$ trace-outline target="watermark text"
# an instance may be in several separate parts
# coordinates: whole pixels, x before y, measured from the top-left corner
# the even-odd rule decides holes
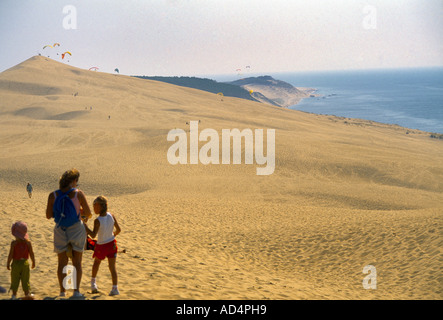
[[[244,149],[244,164],[253,164],[254,156],[256,164],[265,166],[256,168],[256,175],[269,175],[273,173],[275,169],[275,129],[267,129],[266,134],[266,156],[264,153],[264,133],[263,129],[244,129],[241,131],[238,129],[222,129],[221,144],[222,153],[221,158],[221,164],[231,164],[231,140],[232,142],[232,164],[242,164],[242,149]],[[176,142],[168,148],[167,156],[168,162],[173,165],[180,164],[188,164],[188,149],[189,151],[189,164],[220,164],[220,137],[218,132],[214,129],[206,128],[199,133],[198,126],[199,121],[190,121],[189,145],[187,133],[182,129],[174,129],[170,130],[167,136],[167,141],[171,141]],[[202,146],[199,151],[199,142],[207,142]],[[244,141],[244,148],[242,148],[242,141]]]

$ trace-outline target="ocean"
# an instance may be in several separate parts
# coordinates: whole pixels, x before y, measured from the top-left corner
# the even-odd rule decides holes
[[[298,104],[289,108],[319,114],[324,114],[377,121],[382,123],[395,124],[408,128],[421,130],[434,133],[443,133],[443,68],[418,68],[416,69],[376,70],[354,71],[334,71],[312,72],[282,73],[270,74],[276,79],[283,80],[297,87],[306,87],[315,88],[321,97],[305,98]]]

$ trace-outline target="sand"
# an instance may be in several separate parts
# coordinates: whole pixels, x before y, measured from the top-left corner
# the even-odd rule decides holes
[[[52,242],[53,221],[45,218],[46,201],[49,193],[57,188],[60,174],[75,166],[81,173],[79,184],[91,205],[96,196],[103,194],[109,198],[109,211],[116,215],[122,230],[117,239],[120,252],[117,259],[120,295],[110,298],[111,280],[106,263],[102,264],[97,281],[101,293],[91,295],[89,285],[92,263],[92,251],[85,251],[83,261],[83,281],[80,289],[87,299],[232,299],[287,300],[310,299],[442,299],[443,143],[423,132],[361,120],[314,115],[225,96],[222,102],[217,95],[164,83],[78,69],[38,55],[0,74],[0,195],[0,259],[5,267],[11,237],[11,224],[19,219],[27,222],[36,257],[36,268],[31,271],[31,287],[37,299],[60,299],[56,271],[57,261]],[[165,139],[170,129],[179,128],[189,131],[186,121],[200,120],[199,129],[262,128],[276,129],[275,172],[267,176],[256,176],[256,165],[170,165],[166,156],[171,143]],[[363,267],[373,265],[377,271],[377,289],[365,289]],[[4,266],[0,271],[0,285],[8,289],[10,283],[9,272]],[[35,187],[32,198],[27,197],[26,186],[29,181]],[[0,299],[10,299],[10,294],[1,294]]]
[[[254,92],[253,97],[257,100],[261,102],[265,103],[271,100],[273,104],[285,108],[293,106],[299,103],[302,99],[307,98],[314,96],[319,96],[314,88],[308,88],[294,87],[290,88],[278,86],[273,86],[271,81],[268,85],[250,84],[242,86],[244,88],[249,91],[251,90]],[[265,99],[261,98],[260,94],[264,94]]]

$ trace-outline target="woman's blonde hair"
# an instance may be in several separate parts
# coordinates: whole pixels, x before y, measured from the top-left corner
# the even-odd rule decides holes
[[[97,203],[99,204],[101,209],[100,212],[101,213],[106,213],[107,211],[107,201],[108,201],[106,197],[102,196],[98,196],[93,202],[94,204]]]
[[[64,172],[62,176],[60,177],[59,184],[60,189],[64,189],[68,187],[71,183],[72,182],[79,179],[80,174],[78,170],[74,168],[70,170]]]

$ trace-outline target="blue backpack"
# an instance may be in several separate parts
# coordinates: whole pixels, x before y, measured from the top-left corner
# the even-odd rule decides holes
[[[72,201],[68,194],[76,188],[72,188],[65,193],[61,192],[61,190],[57,190],[56,193],[60,193],[58,194],[54,202],[53,209],[54,220],[59,228],[59,226],[66,228],[71,226],[80,220],[78,216],[77,211]]]

